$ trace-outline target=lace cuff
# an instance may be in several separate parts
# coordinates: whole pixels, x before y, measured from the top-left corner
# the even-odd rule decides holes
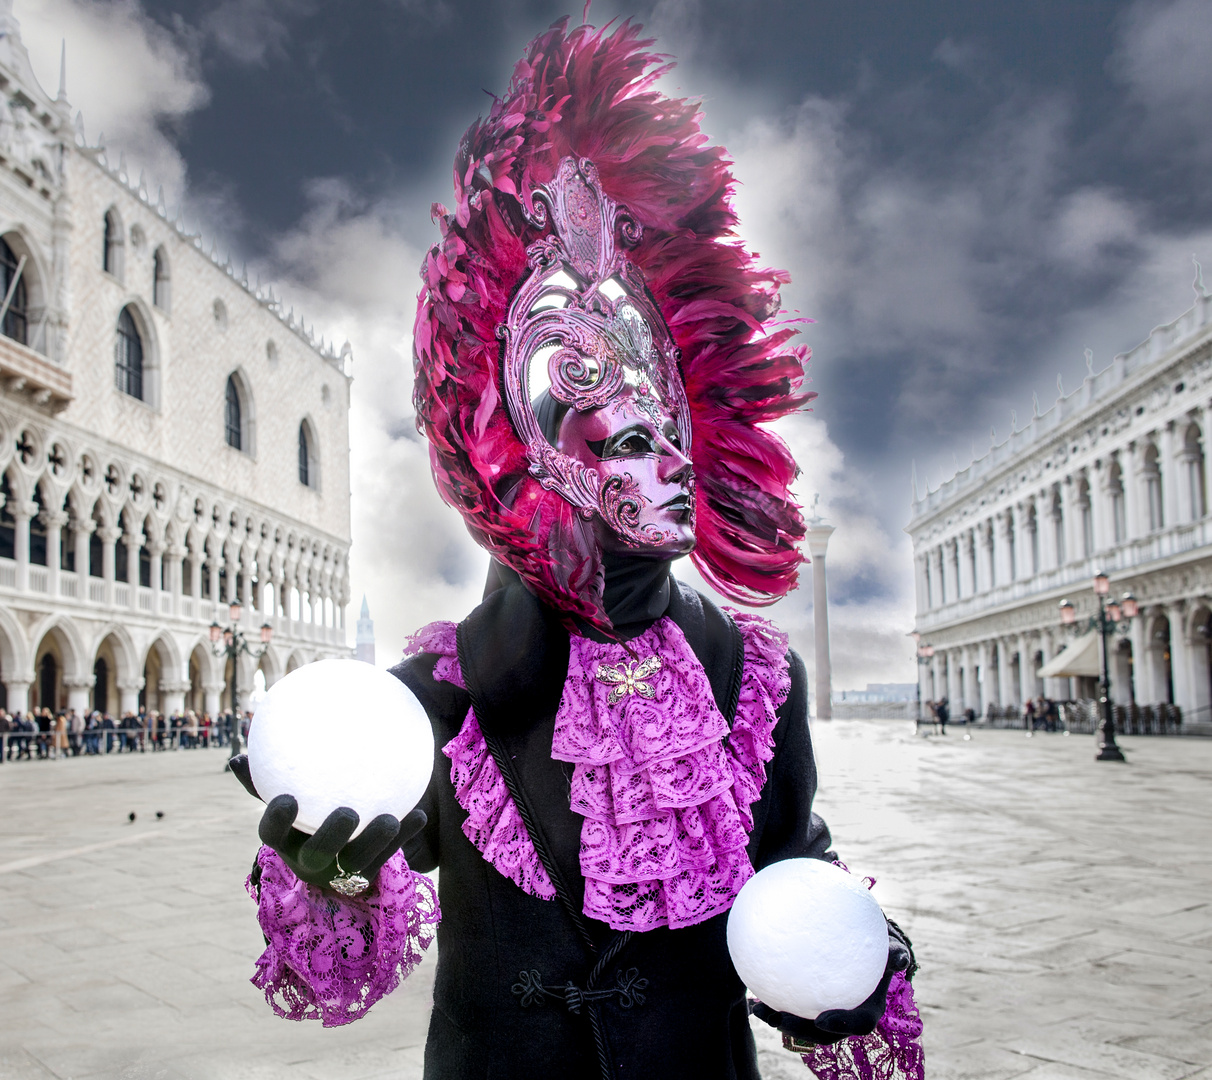
[[[802,1060],[819,1080],[924,1080],[924,1057],[921,1042],[923,1027],[914,999],[912,987],[903,974],[898,972],[893,976],[888,992],[886,1009],[874,1032],[866,1036],[846,1038],[835,1044],[812,1047],[810,1052],[802,1055]]]
[[[401,851],[397,851],[382,868],[373,888],[361,897],[340,899],[331,897],[299,880],[272,849],[262,846],[256,859],[261,871],[258,883],[251,874],[245,888],[258,904],[258,919],[267,943],[251,982],[264,992],[268,1004],[278,1016],[292,1020],[319,1019],[326,1028],[347,1024],[361,1017],[415,969],[432,940],[440,913],[435,887],[429,879],[409,869]]]

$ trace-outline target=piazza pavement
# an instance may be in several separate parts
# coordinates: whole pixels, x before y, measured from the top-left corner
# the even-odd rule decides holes
[[[915,738],[911,725],[887,721],[832,721],[813,725],[822,780],[817,807],[833,828],[836,849],[853,871],[878,878],[874,895],[914,940],[921,968],[915,984],[924,1016],[927,1077],[1044,1080],[1212,1080],[1212,739],[1124,738],[1127,766],[1094,762],[1091,738],[990,730]],[[278,1080],[419,1080],[434,968],[432,955],[397,992],[352,1026],[329,1030],[274,1018],[248,980],[262,941],[242,884],[255,850],[258,806],[223,769],[223,752],[200,750],[0,765],[0,1080]],[[764,1078],[777,1080],[810,1075],[768,1029],[758,1032]]]

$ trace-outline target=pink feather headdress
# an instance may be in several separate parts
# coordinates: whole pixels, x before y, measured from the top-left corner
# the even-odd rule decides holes
[[[512,299],[528,273],[527,248],[552,228],[533,214],[532,193],[551,182],[564,158],[587,159],[596,169],[602,189],[640,228],[640,239],[626,254],[643,277],[678,349],[692,427],[697,499],[695,566],[723,595],[753,605],[770,604],[795,587],[805,526],[789,490],[797,466],[784,442],[762,425],[799,408],[816,395],[801,390],[809,350],[788,344],[797,323],[780,318],[779,286],[790,281],[786,272],[762,268],[735,237],[729,162],[722,147],[707,145],[696,102],[663,96],[653,85],[670,67],[630,21],[610,33],[584,25],[569,31],[566,18],[533,41],[515,70],[507,93],[463,136],[454,169],[455,211],[433,205],[442,238],[425,256],[414,334],[415,400],[419,427],[430,441],[433,472],[442,498],[461,512],[476,542],[519,574],[546,603],[608,629],[601,603],[600,558],[584,519],[568,501],[536,479],[503,393],[501,333]]]

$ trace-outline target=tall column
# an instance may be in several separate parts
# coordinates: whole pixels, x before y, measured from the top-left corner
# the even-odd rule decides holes
[[[1181,482],[1178,464],[1178,440],[1174,421],[1169,421],[1162,430],[1159,459],[1158,463],[1162,473],[1164,516],[1164,524],[1168,527],[1178,524],[1182,519],[1179,513],[1179,493]]]
[[[145,684],[144,678],[139,677],[132,679],[120,680],[116,683],[119,691],[119,711],[123,714],[138,711],[138,694]]]
[[[1180,706],[1186,714],[1193,710],[1195,695],[1192,684],[1192,668],[1189,643],[1186,632],[1186,601],[1179,600],[1167,605],[1167,612],[1170,622],[1170,646],[1172,675],[1174,690],[1174,703]]]
[[[919,615],[928,608],[928,599],[926,595],[926,583],[927,577],[925,569],[925,555],[914,553],[915,612]]]
[[[1132,647],[1133,665],[1133,676],[1135,699],[1139,704],[1147,704],[1158,700],[1154,693],[1151,657],[1149,652],[1148,625],[1152,617],[1142,608],[1140,615],[1129,622],[1129,638]]]
[[[986,712],[989,705],[997,699],[996,674],[991,669],[991,642],[983,641],[977,647],[978,673],[977,688],[978,692],[977,696],[978,702],[975,707],[978,715],[983,716]]]
[[[68,514],[61,510],[46,510],[40,515],[46,528],[48,584],[49,595],[53,599],[58,599],[60,592],[59,586],[62,555],[61,549],[62,539],[62,530],[69,520]]]
[[[163,540],[158,537],[148,537],[145,543],[149,551],[150,569],[150,585],[152,592],[152,609],[153,617],[158,619],[160,615],[160,605],[162,562],[165,546]]]
[[[165,549],[164,556],[168,558],[167,589],[170,596],[171,610],[172,616],[180,615],[183,578],[183,563],[186,553],[186,549],[183,544],[175,543]]]
[[[939,546],[932,549],[928,555],[931,568],[931,607],[941,607],[946,602],[946,598],[944,589],[943,560],[942,548]]]
[[[1035,679],[1033,654],[1028,636],[1020,633],[1017,637],[1017,647],[1019,658],[1019,702],[1023,704],[1034,696]]]
[[[1059,564],[1052,507],[1052,492],[1050,488],[1038,493],[1035,498],[1036,508],[1036,526],[1039,539],[1040,561],[1040,571],[1056,569]]]
[[[223,557],[221,543],[216,540],[212,539],[208,545],[210,549],[207,561],[210,580],[210,587],[209,602],[211,609],[211,617],[214,618],[214,612],[223,604],[223,599],[220,595],[220,564]],[[200,607],[199,614],[203,613]]]
[[[160,683],[162,710],[167,716],[184,714],[185,709],[185,694],[190,688],[189,683],[178,680],[172,680],[166,679]]]
[[[1069,476],[1065,478],[1061,486],[1065,556],[1066,563],[1082,560],[1084,556],[1084,539],[1082,533],[1082,517],[1078,499],[1079,478]]]
[[[63,684],[67,691],[67,708],[75,710],[79,716],[84,717],[89,714],[89,692],[95,679],[92,675],[76,677],[64,677]]]
[[[12,714],[20,713],[24,714],[29,712],[29,703],[28,694],[31,681],[19,678],[8,678],[3,680],[6,690],[6,711]]]
[[[1112,471],[1110,457],[1100,461],[1090,476],[1090,486],[1089,490],[1092,519],[1093,553],[1103,552],[1113,547],[1115,542],[1110,484]]]
[[[1014,580],[1013,558],[1011,549],[1014,525],[1011,511],[1007,509],[999,514],[996,519],[997,542],[995,548],[996,572],[996,579],[999,586],[1008,584]]]
[[[226,684],[219,682],[207,682],[203,684],[204,702],[204,711],[213,719],[217,717],[221,710],[221,696]]]
[[[14,519],[15,541],[14,548],[16,583],[17,590],[23,592],[28,590],[30,549],[29,522],[38,511],[38,505],[31,500],[16,500],[10,509]]]
[[[1145,535],[1147,531],[1147,510],[1142,524],[1142,505],[1144,498],[1141,475],[1141,457],[1136,442],[1131,442],[1123,449],[1120,456],[1121,472],[1121,480],[1124,490],[1126,540],[1130,540]]]
[[[91,518],[76,518],[73,522],[73,539],[75,554],[76,571],[78,579],[78,600],[86,604],[89,600],[90,556],[90,537],[97,527],[96,521]]]
[[[992,521],[988,519],[977,526],[977,541],[978,591],[983,593],[992,589],[994,582],[994,530]]]
[[[816,701],[817,705],[817,719],[831,719],[831,671],[826,574],[826,551],[829,539],[834,531],[834,527],[824,523],[820,516],[816,515],[808,521],[806,537],[812,562]]]
[[[973,596],[976,592],[976,584],[974,558],[974,535],[971,529],[965,531],[959,536],[960,584],[960,595],[965,596]]]
[[[111,606],[114,602],[114,588],[116,569],[116,559],[115,548],[116,542],[122,534],[121,528],[115,525],[102,526],[97,530],[102,542],[102,574],[104,585],[105,603]]]
[[[998,704],[1004,707],[1014,703],[1017,695],[1017,688],[1012,685],[1010,658],[1010,651],[1012,647],[1006,638],[1002,638],[997,641],[998,655],[998,679],[999,697]]]
[[[947,655],[947,695],[952,713],[963,709],[963,688],[961,676],[962,660],[962,652],[958,649],[949,649]]]

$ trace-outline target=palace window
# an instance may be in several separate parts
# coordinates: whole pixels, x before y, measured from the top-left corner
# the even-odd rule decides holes
[[[121,311],[118,322],[115,346],[115,382],[118,390],[140,400],[144,399],[144,356],[143,343],[129,306]]]
[[[242,411],[239,393],[234,377],[229,375],[226,386],[225,423],[225,434],[227,444],[237,450],[242,450]]]
[[[28,344],[28,316],[26,283],[24,273],[19,278],[17,275],[19,260],[7,242],[0,238],[0,264],[3,276],[1,296],[8,297],[11,289],[12,294],[0,328],[0,333],[22,344]]]

